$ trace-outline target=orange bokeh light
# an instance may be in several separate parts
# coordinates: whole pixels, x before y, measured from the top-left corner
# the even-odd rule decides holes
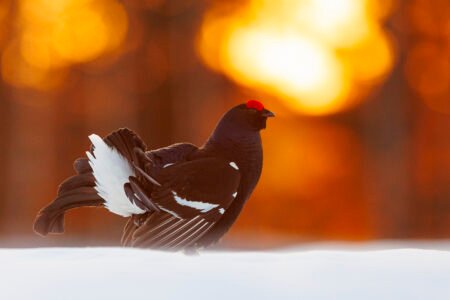
[[[446,114],[450,114],[450,51],[449,47],[450,27],[449,17],[450,7],[450,2],[443,0],[437,0],[432,2],[420,0],[416,0],[408,3],[408,17],[415,32],[415,41],[409,50],[406,55],[406,62],[404,66],[405,76],[411,88],[419,98],[431,109],[438,112]]]
[[[16,22],[18,26],[17,38],[9,42],[7,49],[15,49],[3,54],[2,61],[7,65],[14,64],[24,66],[13,72],[6,67],[1,68],[3,77],[8,83],[18,86],[30,87],[44,90],[55,85],[46,83],[46,81],[54,82],[47,75],[52,74],[59,77],[58,73],[65,73],[67,68],[74,64],[88,62],[113,51],[121,44],[125,37],[128,25],[127,15],[122,5],[115,0],[102,0],[98,1],[86,0],[62,0],[58,1],[38,0],[21,0],[18,4],[18,10]]]
[[[347,82],[343,82],[344,76],[343,66],[334,54],[328,51],[321,45],[311,40],[297,37],[295,33],[262,32],[257,29],[237,30],[230,36],[228,43],[227,58],[225,68],[236,81],[241,80],[249,85],[257,87],[261,84],[264,85],[265,89],[277,94],[282,95],[287,99],[294,98],[286,103],[293,109],[300,111],[308,111],[312,114],[322,114],[328,112],[330,106],[339,106],[342,100],[347,88]],[[295,99],[304,99],[304,101],[295,101]]]
[[[240,7],[225,15],[223,7],[213,7],[205,16],[198,42],[198,51],[208,66],[225,74],[240,84],[264,91],[275,96],[292,109],[300,113],[312,115],[324,115],[338,112],[353,106],[361,96],[358,92],[361,86],[374,86],[391,69],[394,61],[394,52],[391,40],[387,38],[379,23],[386,14],[387,7],[391,7],[392,1],[386,2],[386,7],[374,4],[372,0],[304,0],[300,1],[286,0],[279,1],[261,0],[251,0],[247,6]]]

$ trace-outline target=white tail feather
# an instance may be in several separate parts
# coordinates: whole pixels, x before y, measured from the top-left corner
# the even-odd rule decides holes
[[[95,188],[99,196],[105,200],[105,207],[111,212],[122,216],[127,217],[133,214],[141,214],[145,212],[130,201],[127,197],[124,190],[124,184],[129,182],[129,176],[135,176],[134,172],[127,160],[115,149],[107,145],[99,135],[92,134],[88,137],[94,146],[93,155],[88,152],[86,153],[89,159],[89,163],[92,169],[96,182]]]

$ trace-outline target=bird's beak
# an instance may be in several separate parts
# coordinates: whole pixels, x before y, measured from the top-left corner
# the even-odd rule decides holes
[[[262,116],[267,118],[270,117],[275,117],[275,114],[272,112],[266,109],[264,109],[261,114]]]

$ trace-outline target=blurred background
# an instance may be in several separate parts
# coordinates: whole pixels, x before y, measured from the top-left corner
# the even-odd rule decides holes
[[[41,238],[32,233],[32,224],[37,211],[54,198],[58,184],[73,173],[72,162],[89,148],[87,136],[92,133],[104,135],[120,127],[128,127],[138,132],[150,148],[158,148],[175,142],[188,141],[201,145],[223,112],[246,99],[258,99],[278,115],[263,133],[265,164],[260,183],[231,232],[223,239],[222,248],[259,249],[322,241],[364,241],[384,239],[450,239],[450,2],[446,0],[215,0],[0,0],[0,142],[0,246],[75,246],[118,245],[125,220],[102,209],[78,209],[66,215],[66,235]]]

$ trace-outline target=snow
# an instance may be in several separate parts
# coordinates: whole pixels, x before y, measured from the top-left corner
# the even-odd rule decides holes
[[[146,250],[118,248],[42,248],[38,249],[0,249],[1,278],[0,283],[2,299],[187,299],[386,299],[450,299],[450,252],[443,250],[417,249],[361,250],[310,250],[303,248],[269,252],[203,252],[199,255],[189,256],[182,253],[168,253]]]

